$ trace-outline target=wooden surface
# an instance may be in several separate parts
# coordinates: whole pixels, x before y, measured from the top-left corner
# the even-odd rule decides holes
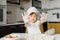
[[[52,23],[48,23],[48,29],[55,28],[55,34],[60,34],[60,23],[58,23],[50,22]]]

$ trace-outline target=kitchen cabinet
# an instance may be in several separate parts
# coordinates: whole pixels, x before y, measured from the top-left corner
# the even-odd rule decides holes
[[[47,11],[48,13],[47,21],[50,22],[60,22],[60,9],[55,9],[57,10],[51,10]]]
[[[0,5],[6,5],[6,0],[0,0]]]
[[[48,8],[49,4],[48,2],[50,1],[47,0],[41,0],[42,4],[42,9],[44,9]]]
[[[60,8],[60,4],[59,6],[60,3],[60,0],[51,0],[53,1],[49,0],[41,0],[42,2],[42,9],[46,9],[55,8]]]

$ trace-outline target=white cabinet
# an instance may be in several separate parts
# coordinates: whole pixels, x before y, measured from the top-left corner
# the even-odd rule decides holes
[[[6,5],[6,0],[0,0],[0,5]]]
[[[44,9],[48,8],[49,4],[48,5],[49,1],[47,0],[41,0],[42,2],[42,9]]]
[[[52,0],[54,1],[50,1],[49,4],[50,5],[49,8],[60,8],[60,0]]]
[[[47,0],[41,0],[42,2],[42,9],[47,9],[56,8],[60,8],[60,0],[51,0],[53,1]]]
[[[47,21],[54,22],[60,22],[60,14],[60,9],[56,9],[58,10],[52,10],[48,11],[48,14]],[[56,14],[58,13],[59,15]],[[58,16],[59,16],[59,18],[57,17]]]

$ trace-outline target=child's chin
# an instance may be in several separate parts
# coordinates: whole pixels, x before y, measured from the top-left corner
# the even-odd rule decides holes
[[[35,23],[37,21],[32,21],[32,23]]]

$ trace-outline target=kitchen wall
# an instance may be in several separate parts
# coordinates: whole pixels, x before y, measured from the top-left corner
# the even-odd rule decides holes
[[[7,7],[7,11],[9,12],[10,11],[12,13],[8,14],[7,15],[7,19],[8,23],[12,23],[22,21],[22,18],[21,13],[25,11],[30,7],[32,6],[32,0],[29,1],[31,2],[22,2],[21,0],[20,5],[10,4],[8,2]],[[20,7],[23,7],[24,9],[25,10],[21,10]]]

